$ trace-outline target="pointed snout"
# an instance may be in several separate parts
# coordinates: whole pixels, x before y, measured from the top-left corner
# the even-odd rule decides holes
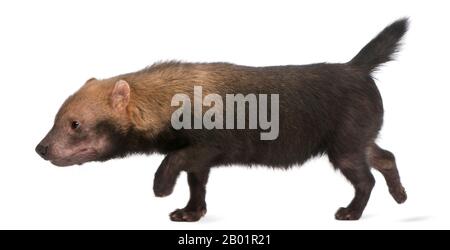
[[[48,145],[44,145],[41,143],[36,146],[35,150],[43,159],[48,160],[48,150],[49,146]]]
[[[42,139],[36,147],[35,149],[36,153],[40,156],[45,160],[49,160],[50,156],[50,148],[51,140],[53,132],[53,127],[48,134]]]

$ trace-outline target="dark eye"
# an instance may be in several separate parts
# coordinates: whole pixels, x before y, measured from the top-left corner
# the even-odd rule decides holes
[[[75,130],[79,128],[80,127],[80,123],[77,121],[72,121],[71,126],[72,129]]]

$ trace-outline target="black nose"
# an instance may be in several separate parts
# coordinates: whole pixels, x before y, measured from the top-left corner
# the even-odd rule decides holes
[[[35,149],[38,154],[45,159],[46,159],[46,158],[48,151],[48,146],[45,146],[40,144],[35,148],[37,149]]]

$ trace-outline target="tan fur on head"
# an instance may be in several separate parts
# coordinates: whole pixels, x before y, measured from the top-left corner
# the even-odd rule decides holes
[[[193,92],[194,86],[202,86],[204,95],[211,93],[217,93],[218,88],[221,84],[219,68],[209,64],[185,64],[174,62],[167,62],[154,65],[141,71],[101,80],[91,78],[72,96],[68,99],[59,112],[58,117],[68,111],[81,113],[82,109],[88,110],[87,119],[94,121],[102,119],[112,119],[119,129],[124,131],[131,127],[145,132],[150,136],[155,135],[167,126],[170,126],[170,120],[172,113],[177,107],[171,107],[171,101],[173,96],[178,93],[183,93],[193,98]]]
[[[221,82],[217,80],[218,76],[211,74],[211,69],[203,68],[212,66],[197,64],[185,64],[174,62],[167,62],[154,65],[148,68],[138,72],[119,76],[119,78],[128,82],[131,90],[130,99],[128,106],[128,114],[134,127],[139,130],[146,131],[151,135],[154,135],[166,127],[170,125],[170,120],[172,113],[177,107],[171,107],[171,101],[174,95],[178,93],[183,93],[193,98],[193,92],[194,86],[202,86],[204,94],[213,93],[217,93],[216,89]]]

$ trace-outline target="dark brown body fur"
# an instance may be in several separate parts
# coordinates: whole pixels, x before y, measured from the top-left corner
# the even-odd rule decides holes
[[[96,127],[98,133],[108,133],[113,141],[113,148],[97,160],[105,160],[134,153],[161,153],[166,155],[155,175],[154,191],[157,196],[165,196],[170,194],[181,171],[187,171],[191,195],[190,201],[184,209],[179,209],[170,214],[171,219],[177,221],[196,221],[206,213],[205,191],[211,167],[236,164],[253,165],[264,165],[277,168],[286,168],[302,163],[316,155],[327,154],[334,167],[340,170],[355,188],[355,197],[348,206],[337,211],[336,218],[343,220],[359,219],[366,205],[375,182],[369,167],[374,167],[384,175],[392,195],[398,203],[406,201],[406,194],[401,184],[393,154],[376,146],[375,141],[383,122],[383,108],[381,96],[370,73],[380,64],[389,61],[406,29],[407,20],[400,20],[388,27],[373,40],[350,62],[342,64],[318,64],[298,66],[251,67],[223,63],[197,64],[171,62],[159,64],[139,72],[120,76],[102,81],[112,83],[119,79],[127,81],[131,88],[129,113],[133,125],[125,129],[114,120],[106,119],[99,121]],[[170,123],[170,97],[179,92],[192,94],[194,84],[202,86],[207,93],[230,94],[279,94],[280,105],[279,136],[276,140],[260,141],[260,130],[222,130],[190,129],[174,130]]]

